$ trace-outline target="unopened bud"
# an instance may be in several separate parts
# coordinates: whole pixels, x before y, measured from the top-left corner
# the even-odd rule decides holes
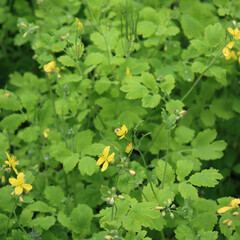
[[[4,185],[6,181],[4,174],[1,179],[2,184]]]
[[[111,193],[111,191],[106,192],[110,195]]]
[[[22,197],[21,195],[19,198],[20,203],[23,204],[24,202],[23,198]]]
[[[34,54],[36,55],[33,55],[32,59],[34,59],[34,60],[38,58],[38,55]]]
[[[23,34],[23,38],[27,38],[26,37],[28,33],[26,32]]]
[[[61,79],[61,75],[59,74],[57,74],[57,78],[60,79]]]
[[[70,34],[69,32],[67,33],[66,34],[66,38],[69,38]]]
[[[116,128],[114,131],[115,133],[121,130],[120,128]]]
[[[169,205],[173,202],[172,201],[169,197],[168,201],[168,205]]]
[[[227,226],[229,229],[232,225],[232,220],[230,220],[227,225]]]
[[[179,112],[179,114],[184,115],[188,112],[185,110],[183,110]]]
[[[223,222],[224,225],[229,224],[227,223],[231,220],[229,219],[225,219]]]
[[[8,93],[4,93],[5,98],[6,97],[10,97],[10,94]]]
[[[234,26],[236,26],[236,21],[234,19],[232,22],[233,27]]]
[[[161,206],[157,206],[156,208],[155,206],[155,210],[163,210],[165,208]]]
[[[114,229],[115,230],[111,230],[110,233],[111,234],[117,234],[118,230]]]
[[[6,168],[5,171],[9,173],[11,170],[11,168]]]
[[[21,27],[26,28],[27,28],[27,25],[22,22],[20,25]]]
[[[171,208],[175,209],[176,207],[176,205],[174,204],[172,204]]]
[[[133,176],[137,175],[135,174],[137,173],[133,170],[129,170],[129,173]]]
[[[177,113],[179,111],[176,109],[172,112]]]
[[[181,118],[178,116],[177,115],[176,120],[179,120]]]
[[[65,40],[65,36],[61,36],[60,39],[61,41]]]
[[[108,197],[104,199],[106,200],[104,201],[109,202],[110,200],[110,198]]]
[[[113,238],[109,235],[105,235],[104,238],[106,240],[111,240]]]
[[[163,218],[166,214],[166,213],[164,210],[161,214]]]
[[[174,215],[171,211],[170,216],[173,220],[174,216]]]
[[[234,216],[236,216],[240,213],[236,212],[233,212],[232,215]]]
[[[15,194],[14,190],[11,194],[11,196],[14,196]]]
[[[109,202],[112,206],[113,205],[115,201],[114,202],[114,198],[111,198]]]
[[[111,188],[111,189],[114,194],[116,192],[116,188],[114,187]]]
[[[121,195],[120,195],[117,197],[121,200],[125,200],[125,197]]]

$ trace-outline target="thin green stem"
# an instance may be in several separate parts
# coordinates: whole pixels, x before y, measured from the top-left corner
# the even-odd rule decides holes
[[[14,209],[13,213],[15,217],[16,221],[18,225],[21,229],[23,232],[27,234],[27,233],[20,223],[19,222],[18,218],[15,212],[15,211]]]
[[[221,52],[216,55],[215,57],[208,65],[205,69],[200,75],[189,90],[188,91],[181,99],[181,101],[184,101],[192,91],[201,79],[206,71],[212,66],[221,55],[222,53],[222,49]]]
[[[162,229],[160,232],[162,240],[165,240],[166,239],[164,233]]]
[[[163,176],[162,182],[160,188],[162,189],[164,188],[164,184],[166,173],[168,161],[169,144],[170,140],[170,131],[168,132],[167,141],[167,147],[165,161]]]
[[[13,213],[15,210],[17,203],[18,199],[16,199],[15,203],[8,218],[6,228],[5,235],[4,239],[6,240],[7,238],[9,223]]]
[[[114,206],[115,204],[112,205],[111,214],[111,221],[115,220],[114,219]]]

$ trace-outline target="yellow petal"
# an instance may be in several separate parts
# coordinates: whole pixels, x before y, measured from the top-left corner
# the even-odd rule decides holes
[[[8,164],[10,167],[10,165],[9,161],[5,161],[5,164]]]
[[[6,152],[5,152],[9,161],[11,161],[11,159],[10,155]]]
[[[101,170],[102,172],[106,170],[108,167],[108,162],[106,160],[103,165]]]
[[[23,191],[23,188],[21,186],[17,186],[15,189],[15,194],[17,195],[21,195]]]
[[[227,29],[230,34],[233,35],[234,35],[234,30],[233,29],[229,27],[228,29]]]
[[[32,185],[30,184],[23,184],[22,186],[25,190],[30,191],[32,189]]]
[[[130,142],[126,148],[125,152],[128,153],[131,151],[133,147],[132,148],[132,143]]]
[[[233,208],[231,207],[226,206],[228,207],[223,207],[217,210],[217,213],[223,213]]]
[[[12,186],[13,187],[17,186],[17,179],[13,178],[9,178],[9,182]]]
[[[105,158],[103,157],[99,157],[98,162],[97,160],[96,165],[101,165],[105,160]]]
[[[234,208],[238,207],[238,206],[240,203],[240,199],[235,199],[231,201],[230,206],[232,206]]]
[[[227,48],[231,49],[235,43],[236,42],[232,41],[227,44]]]
[[[121,127],[121,130],[125,133],[129,132],[128,131],[127,127],[124,125]]]
[[[24,172],[23,174],[22,172],[18,174],[17,179],[18,183],[20,184],[24,184],[25,183],[24,176]]]
[[[116,131],[115,132],[117,136],[122,136],[124,133],[121,129]]]
[[[109,163],[110,162],[113,161],[115,155],[114,151],[111,155],[109,155],[107,159]]]
[[[230,51],[229,48],[225,47],[224,49],[223,47],[223,54],[225,57],[229,55]]]
[[[118,139],[120,140],[124,138],[125,136],[125,134],[123,135]]]
[[[18,175],[18,172],[16,168],[14,167],[12,167],[15,173]]]
[[[107,159],[109,153],[110,147],[111,146],[106,146],[103,151],[103,156]]]

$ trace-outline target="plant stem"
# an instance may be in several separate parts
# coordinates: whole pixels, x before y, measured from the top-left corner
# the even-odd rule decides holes
[[[6,240],[8,232],[8,229],[9,223],[13,213],[15,210],[17,203],[18,199],[16,199],[15,203],[9,216],[8,219],[6,227],[5,235],[4,239]]]
[[[184,101],[192,91],[201,79],[206,71],[211,67],[220,56],[222,53],[222,49],[221,52],[216,55],[215,57],[209,64],[205,69],[200,75],[197,80],[196,80],[192,86],[188,91],[181,99],[181,101]]]
[[[162,240],[163,240],[167,239],[165,238],[163,230],[160,231]]]
[[[166,173],[168,161],[168,157],[169,147],[170,133],[170,131],[168,131],[167,142],[167,147],[165,160],[165,164],[164,169],[162,182],[160,188],[163,189],[164,188],[164,184]]]

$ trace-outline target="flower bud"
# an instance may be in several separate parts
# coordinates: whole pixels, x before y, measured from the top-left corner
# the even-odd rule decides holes
[[[229,219],[225,219],[223,222],[224,225],[229,224],[227,223],[231,220]]]
[[[232,215],[234,216],[236,216],[240,213],[236,212],[233,212]]]
[[[156,208],[155,206],[155,210],[163,210],[165,208],[161,206],[157,206]]]
[[[111,191],[106,192],[110,195],[111,193]]]
[[[4,185],[6,181],[4,174],[1,179],[2,184]]]
[[[108,197],[104,199],[106,200],[104,201],[109,202],[110,200],[110,198]]]
[[[172,204],[171,208],[174,209],[176,208],[176,205],[174,204]]]
[[[133,176],[137,175],[135,174],[137,173],[133,170],[129,170],[129,173]]]
[[[164,210],[161,214],[163,218],[166,214],[166,213]]]
[[[170,216],[173,220],[174,216],[174,215],[171,211]]]
[[[169,197],[168,201],[168,205],[169,205],[173,202],[172,201]]]
[[[118,198],[121,200],[125,200],[125,197],[123,195],[119,195]]]
[[[114,194],[116,192],[116,188],[114,187],[111,188],[111,189]]]
[[[10,97],[10,94],[8,93],[4,93],[5,98],[6,97]]]
[[[234,26],[236,26],[236,21],[234,19],[232,22],[233,27]]]
[[[111,240],[113,238],[109,235],[105,235],[104,238],[104,240]]]
[[[19,198],[20,203],[23,204],[24,202],[23,198],[22,197],[21,195]]]
[[[112,206],[114,203],[115,202],[113,197],[112,197],[109,202]]]
[[[229,229],[232,225],[232,220],[230,220],[227,225],[227,226]]]
[[[11,168],[6,168],[5,171],[9,173],[11,170]]]

